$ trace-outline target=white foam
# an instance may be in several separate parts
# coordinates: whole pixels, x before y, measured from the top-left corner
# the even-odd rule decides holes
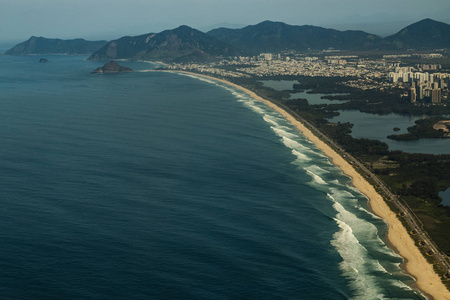
[[[328,174],[329,172],[316,165],[310,165],[312,166],[305,167],[305,169],[320,175],[324,174]]]
[[[340,182],[336,179],[334,180],[333,180],[330,182],[336,185],[340,185]]]
[[[285,136],[283,136],[282,139],[283,144],[284,144],[289,148],[297,150],[309,150],[308,148],[296,141]]]
[[[337,218],[335,220],[341,230],[334,234],[334,239],[330,242],[336,249],[342,258],[343,260],[340,264],[340,268],[346,278],[350,280],[350,287],[355,293],[355,297],[352,299],[382,299],[383,295],[376,289],[376,285],[373,278],[368,273],[366,269],[366,255],[367,251],[359,242],[355,236],[351,227]]]
[[[279,127],[271,126],[272,129],[278,136],[283,137],[287,137],[292,138],[296,137],[296,135],[285,130]]]
[[[266,114],[263,117],[264,120],[268,123],[274,126],[279,126],[279,124],[270,116]]]
[[[313,178],[314,182],[319,184],[322,185],[327,185],[327,184],[321,177],[314,173],[308,170],[306,170],[308,174],[310,174]]]
[[[311,161],[311,158],[310,158],[306,155],[294,149],[291,150],[291,151],[293,155],[295,155],[297,157],[296,162],[300,162],[301,163],[309,161]]]
[[[372,218],[380,220],[384,220],[373,213],[362,207],[358,207],[359,210],[371,216]]]
[[[260,107],[256,105],[254,101],[244,101],[244,104],[252,110],[257,113],[263,115],[265,115],[265,110]]]

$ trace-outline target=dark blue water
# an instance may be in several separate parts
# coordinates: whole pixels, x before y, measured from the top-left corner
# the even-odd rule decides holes
[[[413,281],[399,269],[401,259],[383,243],[386,228],[383,221],[367,211],[367,200],[350,185],[350,181],[319,151],[276,113],[242,93],[217,83],[170,73],[144,72],[109,75],[89,74],[102,63],[84,61],[84,57],[66,56],[51,56],[48,63],[40,64],[37,57],[18,57],[0,56],[0,211],[0,299],[357,299],[377,299],[382,298],[423,299],[408,286]],[[148,69],[153,65],[142,63],[123,63],[137,69]]]

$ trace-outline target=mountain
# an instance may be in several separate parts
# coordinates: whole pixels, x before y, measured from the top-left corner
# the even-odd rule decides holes
[[[15,46],[6,52],[5,54],[10,55],[18,55],[41,54],[90,54],[96,51],[104,45],[106,44],[106,41],[89,41],[82,39],[63,40],[61,39],[50,39],[42,37],[38,37],[32,36],[31,38]]]
[[[221,56],[253,55],[266,52],[276,53],[287,50],[294,50],[299,51],[333,49],[348,50],[379,50],[431,49],[450,48],[450,25],[429,19],[425,19],[408,26],[393,35],[383,39],[376,35],[354,30],[342,31],[307,25],[290,25],[280,22],[267,21],[239,29],[219,28],[205,33],[184,25],[172,30],[166,30],[159,33],[150,33],[138,36],[128,36],[109,42],[102,41],[92,42],[81,39],[70,40],[50,39],[39,37],[33,37],[7,51],[6,54],[52,54],[56,53],[75,54],[92,54],[88,60],[102,60],[107,61],[117,59],[148,60],[160,60],[168,62],[190,62],[209,61]]]
[[[290,25],[280,22],[265,21],[256,25],[247,26],[241,29],[233,29],[221,28],[209,31],[207,34],[233,46],[245,49],[252,54],[264,52],[278,52],[286,50],[295,50],[302,51],[310,49],[315,50],[320,50],[332,48],[337,49],[359,50],[369,48],[380,41],[381,37],[361,31],[341,31],[314,26],[307,25],[301,26]]]
[[[384,39],[382,44],[382,48],[405,49],[427,49],[432,48],[436,49],[443,48],[450,48],[450,25],[430,19],[425,19],[410,25],[404,28],[397,33]]]
[[[219,56],[226,56],[235,55],[239,53],[232,47],[202,32],[184,25],[172,30],[167,30],[157,34],[151,33],[134,37],[124,37],[110,42],[92,55],[89,60],[131,59],[136,60],[157,60],[182,62],[203,61],[211,60]]]

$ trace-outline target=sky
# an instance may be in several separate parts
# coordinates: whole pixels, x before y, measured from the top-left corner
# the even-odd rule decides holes
[[[49,38],[78,38],[111,40],[126,35],[136,35],[176,28],[180,25],[186,25],[205,31],[219,26],[230,27],[237,27],[256,24],[264,20],[279,21],[294,25],[314,25],[342,30],[358,29],[377,34],[384,35],[395,33],[405,26],[425,18],[430,18],[450,24],[450,1],[446,0],[280,0],[0,0],[0,42],[24,41],[31,36],[43,36]]]

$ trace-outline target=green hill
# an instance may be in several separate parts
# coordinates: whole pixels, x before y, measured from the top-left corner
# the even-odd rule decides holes
[[[310,50],[337,49],[356,50],[367,49],[382,39],[378,36],[360,31],[341,31],[314,26],[305,25],[303,26],[296,26],[290,25],[280,22],[265,21],[256,25],[252,25],[241,29],[231,29],[221,28],[212,30],[208,32],[209,35],[234,46],[243,49],[252,54],[264,52],[278,52],[286,50],[292,50],[303,51]]]
[[[151,33],[134,37],[124,37],[110,42],[92,55],[88,60],[134,59],[132,60],[157,60],[182,62],[195,61],[203,61],[212,60],[219,56],[227,56],[239,54],[233,47],[206,34],[184,25],[172,30],[167,30],[157,34]]]

